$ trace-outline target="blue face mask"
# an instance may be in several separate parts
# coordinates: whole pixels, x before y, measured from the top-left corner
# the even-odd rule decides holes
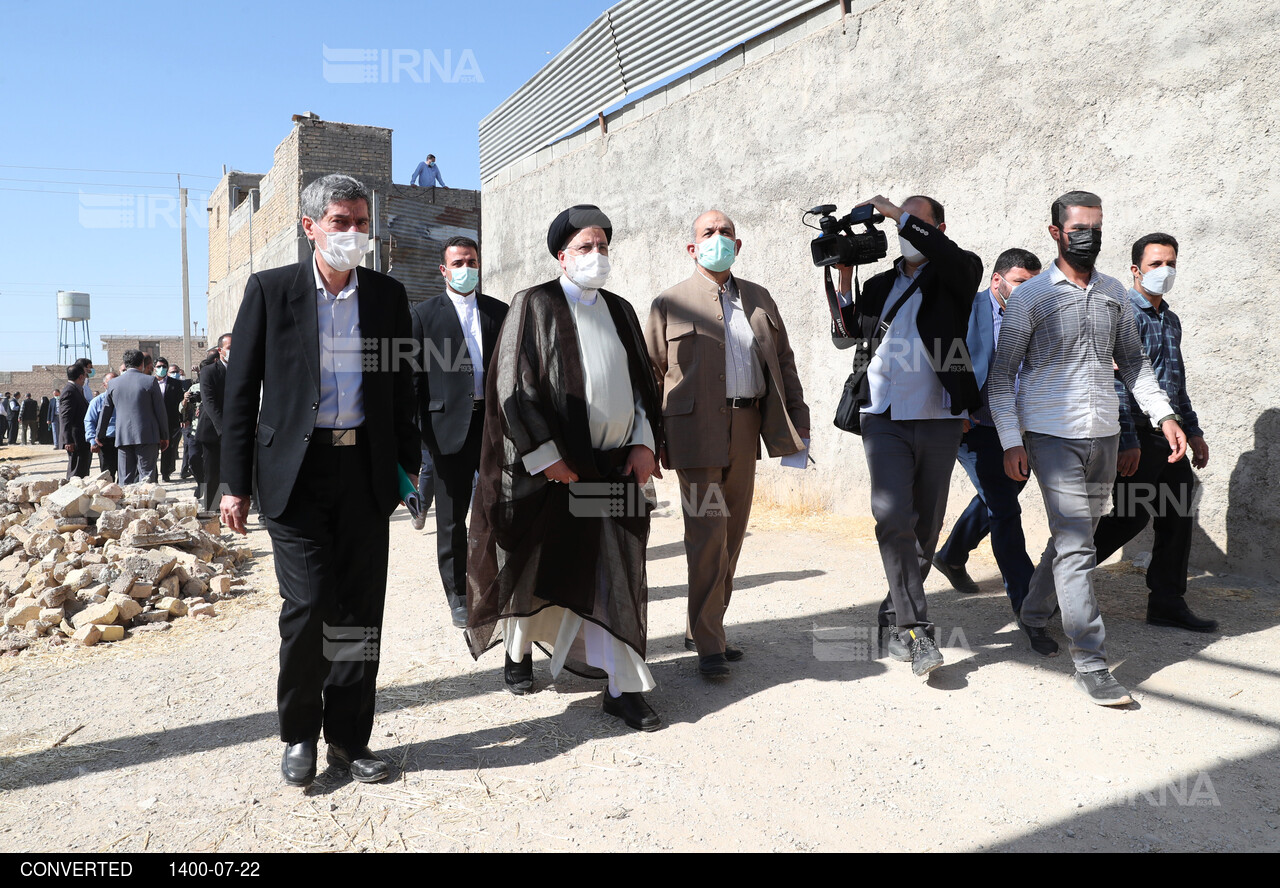
[[[736,257],[734,241],[724,235],[716,234],[698,244],[697,253],[697,260],[699,265],[712,272],[722,272],[728,270],[733,264]]]
[[[87,370],[87,377],[90,378],[94,377],[95,373],[95,371],[92,367]]]
[[[469,294],[478,286],[479,274],[478,269],[466,266],[460,268],[456,268],[451,271],[449,287],[455,292],[464,295]]]
[[[163,378],[167,377],[168,372],[167,368],[160,367],[156,369],[155,374],[158,378]]]

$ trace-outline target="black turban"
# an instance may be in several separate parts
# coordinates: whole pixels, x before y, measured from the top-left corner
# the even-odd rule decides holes
[[[547,245],[552,256],[556,256],[576,233],[585,228],[598,227],[603,229],[607,243],[611,241],[612,231],[611,223],[607,216],[594,205],[576,205],[560,213],[551,223],[547,238]]]

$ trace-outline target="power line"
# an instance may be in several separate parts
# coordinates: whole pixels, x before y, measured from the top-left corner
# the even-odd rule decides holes
[[[174,172],[156,171],[99,169],[73,168],[65,168],[0,164],[0,168],[13,169],[26,169],[63,172],[67,171],[78,172],[132,174],[174,176],[186,176],[194,178],[220,179],[222,176],[215,176]]]
[[[22,192],[29,193],[52,194],[89,195],[118,197],[125,196],[118,193],[98,192],[76,191],[71,191],[51,189],[29,189],[6,187],[0,187],[0,191]],[[194,193],[208,195],[213,193],[208,191],[188,189]],[[156,187],[154,186],[120,186],[123,187]]]
[[[171,185],[132,183],[79,182],[72,180],[50,180],[9,177],[0,177],[0,181],[21,182],[36,184],[63,184],[114,187],[123,187],[171,190],[176,190],[181,186]],[[189,191],[196,190],[202,193],[211,193],[196,189],[188,189]]]

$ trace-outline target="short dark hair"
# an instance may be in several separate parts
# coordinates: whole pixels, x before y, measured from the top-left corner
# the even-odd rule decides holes
[[[86,369],[94,363],[90,358],[82,357],[77,360],[75,364],[83,369]]]
[[[129,368],[137,368],[142,366],[144,362],[144,353],[137,349],[129,349],[124,352],[122,359],[122,364]]]
[[[1102,200],[1098,195],[1085,191],[1070,191],[1057,198],[1051,206],[1051,222],[1054,226],[1061,227],[1062,221],[1066,213],[1067,208],[1076,206],[1083,207],[1102,207]]]
[[[1132,246],[1131,257],[1133,266],[1140,266],[1147,246],[1153,244],[1165,245],[1172,247],[1176,255],[1178,251],[1178,242],[1172,235],[1160,232],[1156,232],[1144,236],[1136,241]]]
[[[1017,248],[1010,248],[999,254],[992,272],[1003,275],[1015,268],[1022,268],[1034,274],[1038,274],[1042,269],[1041,263],[1037,256],[1028,250]]]
[[[78,362],[76,362],[66,368],[66,373],[68,380],[75,382],[84,376],[86,372],[85,368]]]
[[[912,200],[917,200],[925,202],[929,205],[934,218],[934,225],[942,225],[945,221],[945,214],[943,206],[940,202],[933,198],[926,195],[918,194],[909,197],[903,201],[903,205]]]
[[[230,333],[224,333],[218,338],[217,343],[217,348],[210,349],[211,351],[215,351],[221,348],[224,341],[233,335]]]
[[[476,253],[478,259],[480,255],[480,251],[478,243],[472,238],[464,236],[455,236],[448,239],[441,248],[441,265],[445,264],[446,260],[445,255],[448,249],[452,247],[465,247],[473,249]]]
[[[157,366],[162,365],[167,368],[169,366],[169,362],[167,358],[162,356],[155,361]]]

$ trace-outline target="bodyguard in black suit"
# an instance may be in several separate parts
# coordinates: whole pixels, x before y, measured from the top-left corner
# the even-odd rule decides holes
[[[847,292],[852,269],[841,269],[841,322],[832,332],[838,348],[854,344],[845,331],[869,340],[883,319],[899,306],[866,369],[858,390],[863,442],[869,471],[877,540],[889,588],[878,615],[889,656],[912,664],[913,674],[923,677],[944,663],[933,639],[923,590],[945,514],[950,479],[968,413],[981,405],[966,341],[970,311],[983,272],[980,257],[957,246],[945,233],[944,207],[932,198],[916,194],[899,207],[880,195],[866,202],[898,225],[901,257],[893,268],[869,279],[854,303]]]
[[[227,366],[232,334],[225,334],[219,338],[217,357],[200,368],[200,413],[195,436],[196,441],[201,450],[201,467],[200,479],[202,508],[206,511],[214,511],[219,507],[221,495],[221,473],[220,469],[221,445],[224,425],[223,412]]]
[[[479,467],[483,425],[485,380],[508,305],[478,292],[479,247],[473,239],[454,236],[443,247],[440,270],[446,281],[446,292],[414,306],[412,316],[414,341],[422,345],[415,381],[421,438],[431,455],[434,466],[438,563],[454,627],[466,628],[467,516],[471,501],[474,477]],[[478,336],[480,353],[478,367],[472,345]]]
[[[92,456],[90,442],[85,438],[84,421],[88,406],[88,401],[82,389],[86,370],[82,364],[77,363],[67,367],[67,376],[70,384],[64,387],[59,397],[58,406],[59,442],[68,454],[68,464],[65,477],[69,479],[74,476],[87,477],[90,471]]]
[[[278,709],[285,750],[281,768],[286,783],[304,786],[315,777],[318,734],[325,733],[328,764],[365,783],[385,779],[390,768],[369,750],[388,562],[389,517],[398,504],[398,470],[417,473],[421,454],[414,418],[412,361],[400,358],[413,347],[408,301],[403,286],[390,277],[357,266],[368,249],[369,190],[348,175],[326,175],[308,185],[301,195],[302,226],[316,248],[312,260],[251,275],[234,327],[235,358],[228,362],[223,417],[221,474],[228,491],[221,501],[223,521],[242,534],[250,503],[255,452],[258,466],[259,506],[271,537],[282,601]]]
[[[161,453],[160,466],[160,473],[165,482],[169,482],[176,465],[176,459],[179,447],[183,388],[180,380],[169,378],[169,363],[166,358],[162,357],[157,360],[155,373],[162,395],[169,430],[168,445]]]

